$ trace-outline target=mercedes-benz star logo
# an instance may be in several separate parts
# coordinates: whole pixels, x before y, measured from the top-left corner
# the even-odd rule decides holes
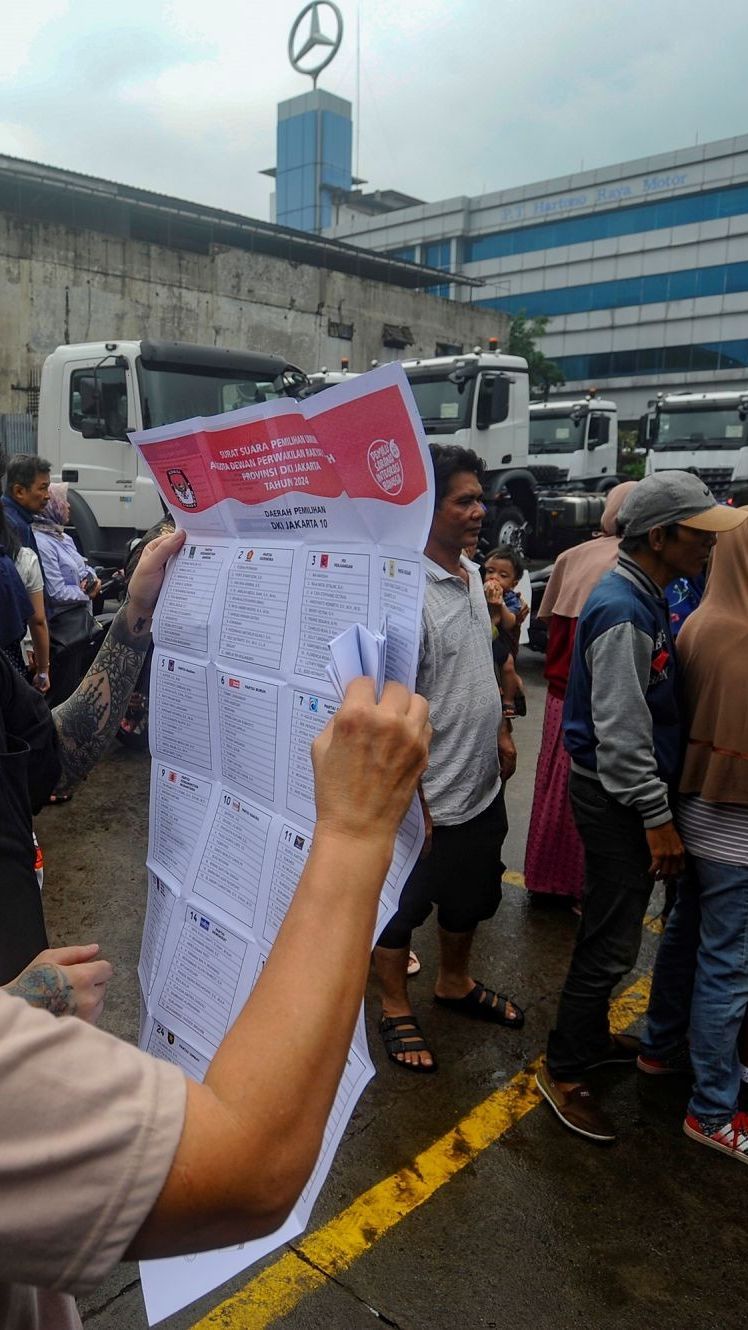
[[[288,54],[291,65],[299,72],[311,77],[315,88],[317,77],[332,60],[340,47],[343,34],[343,19],[338,6],[330,0],[312,0],[298,15],[291,29],[288,46]],[[335,23],[335,36],[328,36],[322,30],[320,24],[320,12],[324,8],[332,11]],[[320,55],[316,64],[301,65],[305,58],[317,48],[325,53]],[[306,39],[300,35],[300,30],[307,15],[311,15],[310,25]]]

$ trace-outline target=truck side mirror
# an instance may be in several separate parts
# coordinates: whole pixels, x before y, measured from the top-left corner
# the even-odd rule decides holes
[[[657,416],[648,412],[641,416],[639,420],[637,432],[637,446],[646,450],[654,442],[657,432]]]

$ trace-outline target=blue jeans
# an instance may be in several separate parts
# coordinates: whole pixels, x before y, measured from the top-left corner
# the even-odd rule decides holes
[[[721,1125],[730,1120],[737,1109],[740,1075],[737,1047],[738,1032],[748,1003],[748,866],[729,864],[693,856],[679,887],[678,896],[662,939],[655,966],[643,1051],[662,1058],[683,1048],[690,1028],[690,1050],[695,1079],[688,1112],[709,1125]]]

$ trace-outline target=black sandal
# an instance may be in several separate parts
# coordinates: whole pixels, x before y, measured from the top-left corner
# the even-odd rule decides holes
[[[395,1017],[381,1017],[379,1024],[379,1030],[388,1058],[398,1066],[414,1073],[429,1074],[436,1072],[437,1064],[414,1015],[406,1015]],[[432,1064],[410,1063],[400,1059],[397,1054],[416,1053],[427,1052],[433,1057]]]
[[[513,1000],[488,988],[476,980],[472,990],[463,998],[447,998],[434,994],[434,1002],[469,1018],[481,1020],[518,1030],[524,1026],[524,1013]],[[507,1005],[510,1001],[517,1015],[508,1015]]]

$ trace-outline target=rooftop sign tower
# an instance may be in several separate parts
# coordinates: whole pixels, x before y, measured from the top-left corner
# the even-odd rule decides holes
[[[289,62],[296,71],[313,79],[311,91],[279,103],[277,130],[277,166],[265,173],[276,178],[275,221],[283,225],[317,232],[332,222],[333,197],[352,188],[352,109],[351,102],[317,88],[317,78],[334,58],[342,43],[343,19],[337,5],[330,0],[313,0],[299,12],[291,28],[288,45]]]

